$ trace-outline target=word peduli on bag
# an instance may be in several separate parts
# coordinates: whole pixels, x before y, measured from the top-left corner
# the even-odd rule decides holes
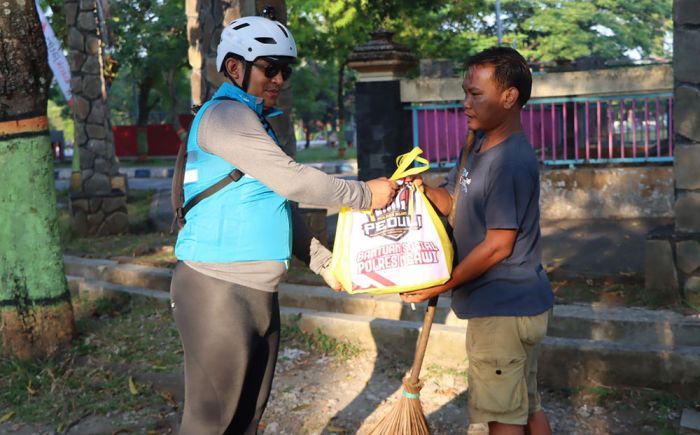
[[[384,209],[372,210],[352,210],[348,208],[341,209],[337,226],[332,264],[332,270],[344,289],[349,293],[366,293],[377,294],[398,293],[420,289],[442,284],[450,278],[453,258],[453,249],[442,223],[424,194],[410,182],[405,182],[399,179],[426,171],[429,167],[428,161],[418,155],[423,151],[416,146],[412,151],[397,158],[397,170],[390,178],[399,182],[400,188],[393,202]],[[408,167],[416,161],[423,166]]]

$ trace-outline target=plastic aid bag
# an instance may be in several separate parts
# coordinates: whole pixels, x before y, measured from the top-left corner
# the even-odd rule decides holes
[[[420,148],[414,148],[411,152],[397,157],[397,169],[390,179],[398,181],[401,186],[393,202],[383,210],[352,210],[348,208],[341,209],[337,225],[332,264],[332,270],[344,289],[350,294],[359,293],[382,294],[406,292],[443,284],[450,278],[453,258],[453,249],[444,227],[438,216],[425,196],[410,182],[404,182],[399,179],[426,171],[429,167],[428,161],[418,156],[423,152]],[[409,168],[414,161],[423,165]]]

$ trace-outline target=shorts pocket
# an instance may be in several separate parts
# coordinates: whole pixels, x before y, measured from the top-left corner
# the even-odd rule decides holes
[[[517,319],[518,333],[522,342],[528,345],[532,346],[538,343],[546,336],[548,326],[549,310],[539,315],[526,317],[518,317]]]
[[[527,387],[525,375],[525,358],[515,359],[471,359],[468,371],[469,393],[470,406],[484,413],[495,414],[511,413],[522,408],[527,399]]]

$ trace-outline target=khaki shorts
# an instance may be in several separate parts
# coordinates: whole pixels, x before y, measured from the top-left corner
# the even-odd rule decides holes
[[[470,423],[482,423],[495,422],[518,425],[527,425],[528,415],[541,409],[540,397],[537,391],[537,361],[539,354],[540,343],[546,333],[551,310],[538,315],[529,317],[486,317],[469,319],[466,344],[469,364],[468,371],[468,406]]]

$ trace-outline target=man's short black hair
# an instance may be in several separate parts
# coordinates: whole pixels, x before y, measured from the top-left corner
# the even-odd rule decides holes
[[[522,108],[530,98],[532,85],[532,76],[526,61],[523,57],[517,50],[507,47],[493,47],[482,51],[470,57],[466,64],[467,73],[472,66],[494,65],[494,77],[497,83],[504,89],[515,87],[519,92],[518,103]]]

